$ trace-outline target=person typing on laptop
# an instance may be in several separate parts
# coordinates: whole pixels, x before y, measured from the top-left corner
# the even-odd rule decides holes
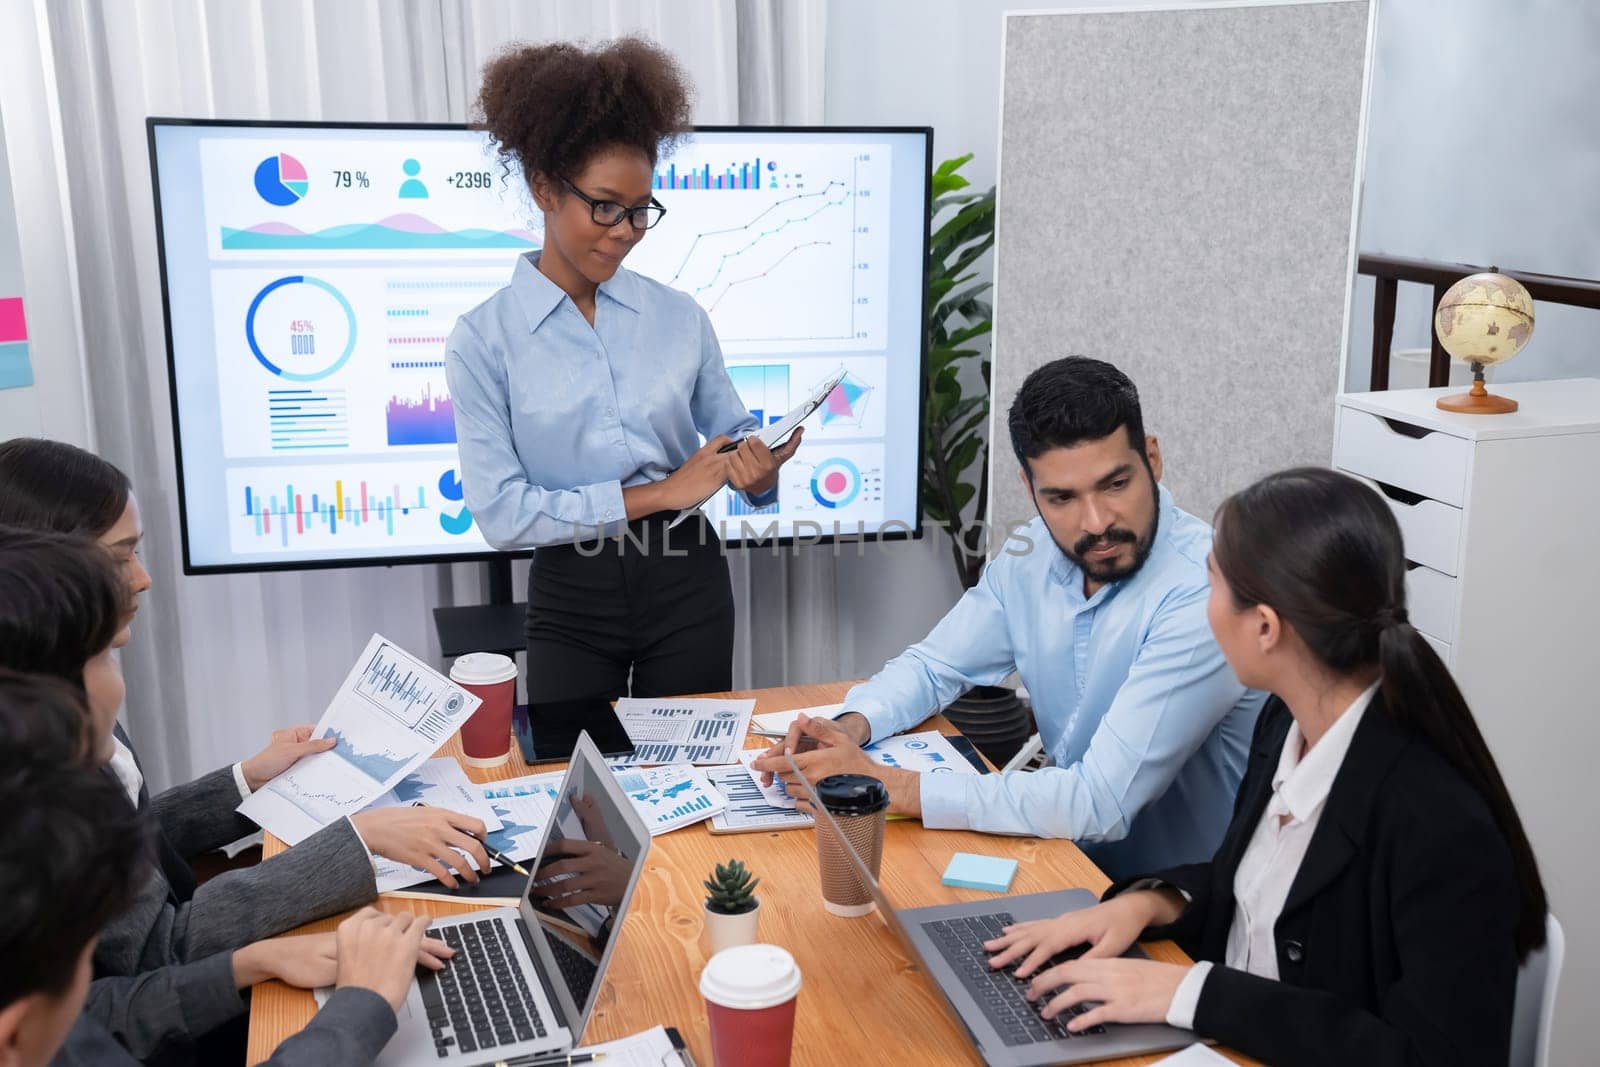
[[[1261,714],[1234,816],[1220,848],[1209,861],[1123,879],[1110,887],[1103,903],[1059,917],[1012,925],[986,944],[995,969],[1016,965],[1049,1019],[1086,1001],[1099,1002],[1067,1024],[1075,1031],[1105,1023],[1160,1022],[1185,1028],[1267,1062],[1320,1065],[1504,1065],[1509,1051],[1518,965],[1544,942],[1547,902],[1531,846],[1491,754],[1450,672],[1407,618],[1401,532],[1387,503],[1371,489],[1335,471],[1305,468],[1273,475],[1227,500],[1218,513],[1208,617],[1219,644],[1241,678],[1274,694]],[[1171,938],[1201,962],[1189,967],[1115,956],[1141,938]],[[1039,969],[1052,954],[1087,943],[1086,958]]]
[[[1163,461],[1157,440],[1145,434],[1137,391],[1129,379],[1109,363],[1068,356],[1030,373],[1010,409],[1009,426],[1023,482],[1039,512],[930,634],[846,696],[842,716],[801,723],[754,768],[767,774],[784,772],[782,750],[796,749],[802,731],[822,745],[795,758],[812,780],[843,772],[873,773],[890,788],[891,812],[921,817],[925,826],[1073,838],[1107,872],[1117,873],[1206,859],[1221,839],[1245,763],[1248,741],[1263,696],[1240,685],[1205,626],[1206,558],[1212,533],[1205,523],[1179,510],[1159,483]],[[1038,728],[1053,765],[1036,773],[999,776],[925,775],[873,765],[857,747],[920,723],[973,686],[998,683],[1018,671],[1031,694]]]

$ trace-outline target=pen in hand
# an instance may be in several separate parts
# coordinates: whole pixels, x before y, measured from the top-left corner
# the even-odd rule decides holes
[[[486,852],[492,860],[499,862],[517,873],[526,877],[530,874],[525,868],[488,844],[484,838],[468,830],[457,827],[464,833],[476,840],[483,845]],[[427,806],[424,801],[412,801],[412,806]]]

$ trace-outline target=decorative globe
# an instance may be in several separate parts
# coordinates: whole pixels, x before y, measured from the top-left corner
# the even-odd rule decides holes
[[[1533,301],[1526,288],[1515,279],[1496,273],[1478,273],[1464,278],[1450,287],[1438,303],[1435,318],[1435,329],[1442,346],[1453,358],[1466,363],[1486,365],[1498,364],[1516,355],[1526,343],[1534,327]]]

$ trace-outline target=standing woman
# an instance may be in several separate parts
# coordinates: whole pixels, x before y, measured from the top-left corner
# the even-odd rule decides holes
[[[730,580],[717,535],[701,514],[667,532],[675,515],[729,485],[759,507],[775,500],[778,470],[799,445],[799,432],[775,452],[751,437],[727,454],[718,449],[758,427],[733,388],[708,316],[690,296],[622,268],[622,261],[666,211],[650,192],[659,148],[688,130],[689,93],[684,74],[666,51],[628,37],[589,51],[565,43],[512,48],[486,66],[478,108],[507,165],[519,169],[544,220],[544,246],[517,261],[510,284],[458,320],[446,352],[466,500],[487,541],[501,550],[537,548],[530,573],[527,678],[530,703],[542,720],[580,726],[587,706],[631,692],[644,697],[730,689],[734,612]]]

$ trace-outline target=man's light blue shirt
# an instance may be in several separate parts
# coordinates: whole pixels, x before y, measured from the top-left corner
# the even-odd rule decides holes
[[[510,284],[460,318],[447,341],[447,381],[453,402],[465,500],[488,543],[505,550],[566,543],[617,533],[626,519],[622,488],[663,480],[717,433],[737,437],[758,428],[730,380],[709,318],[692,297],[622,268],[598,288],[593,327],[563,290],[538,270],[536,251],[518,258]],[[750,500],[757,506],[772,502],[777,489]]]
[[[1053,767],[1007,775],[923,775],[920,781],[922,820],[929,827],[1072,838],[1113,878],[1211,858],[1229,821],[1263,694],[1243,688],[1224,659],[1207,624],[1209,525],[1177,508],[1162,487],[1157,538],[1144,566],[1129,579],[1104,586],[1086,599],[1082,571],[1058,549],[1040,517],[1021,529],[929,636],[849,692],[844,708],[867,716],[875,739],[907,729],[944,707],[973,685],[997,684],[1016,670],[1030,693],[1037,726]]]

